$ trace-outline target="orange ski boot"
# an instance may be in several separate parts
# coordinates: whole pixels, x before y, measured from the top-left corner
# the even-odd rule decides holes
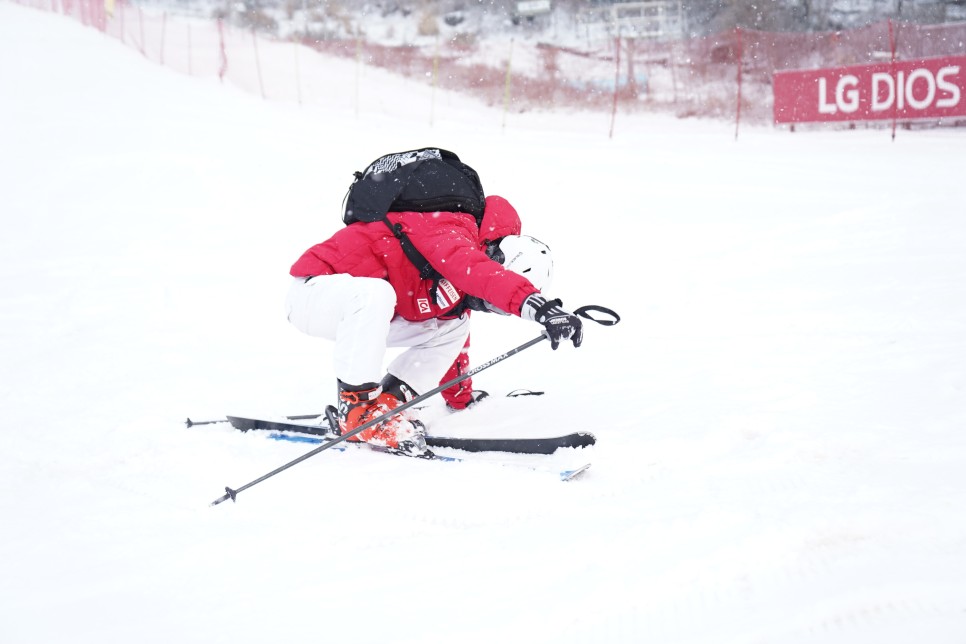
[[[382,385],[371,383],[355,386],[339,381],[339,430],[342,435],[353,431],[363,425],[398,408],[405,402],[390,391],[385,391]],[[430,458],[432,454],[426,447],[424,425],[402,412],[396,414],[348,439],[347,442],[362,442],[400,454]],[[400,391],[403,396],[407,395]]]

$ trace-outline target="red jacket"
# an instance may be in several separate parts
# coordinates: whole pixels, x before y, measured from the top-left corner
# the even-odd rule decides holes
[[[408,320],[419,321],[443,316],[457,305],[466,294],[478,297],[504,311],[518,315],[525,299],[538,290],[526,279],[487,257],[484,251],[486,244],[506,236],[520,234],[521,224],[516,209],[501,196],[486,197],[486,206],[481,228],[477,228],[475,217],[469,214],[448,212],[419,213],[413,212],[388,213],[390,223],[401,223],[405,232],[416,248],[442,276],[436,302],[430,296],[433,284],[432,279],[420,279],[418,272],[384,222],[356,223],[341,229],[329,239],[308,249],[292,266],[289,274],[298,277],[338,274],[387,279],[397,294],[396,314]]]

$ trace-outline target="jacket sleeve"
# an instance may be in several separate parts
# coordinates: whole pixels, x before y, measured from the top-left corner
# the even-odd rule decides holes
[[[538,290],[523,276],[503,268],[501,264],[489,258],[478,246],[476,226],[472,216],[453,213],[408,213],[399,219],[415,247],[441,275],[462,292],[481,298],[499,309],[519,316],[523,301]]]

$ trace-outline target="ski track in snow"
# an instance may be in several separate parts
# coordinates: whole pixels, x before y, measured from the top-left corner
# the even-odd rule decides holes
[[[966,639],[966,258],[963,214],[966,135],[958,130],[900,131],[894,143],[884,130],[794,133],[743,126],[738,143],[727,123],[619,115],[613,141],[604,114],[507,114],[463,97],[439,92],[433,128],[424,117],[432,90],[366,69],[360,114],[338,102],[309,108],[261,101],[230,86],[178,75],[65,18],[0,2],[0,76],[8,90],[0,104],[0,205],[5,231],[0,241],[0,396],[8,425],[0,462],[0,641],[12,644],[62,642],[601,642],[842,644],[962,644]],[[480,171],[488,191],[508,197],[522,213],[525,229],[554,248],[557,280],[551,291],[571,307],[594,303],[616,308],[624,320],[612,329],[589,324],[581,350],[538,345],[475,378],[492,399],[463,415],[428,408],[436,433],[531,435],[591,430],[599,445],[543,457],[480,455],[471,458],[561,468],[594,462],[582,479],[562,485],[552,474],[482,462],[419,462],[356,450],[322,453],[212,508],[209,502],[312,449],[218,426],[185,428],[183,418],[319,413],[332,394],[329,347],[290,329],[281,313],[290,262],[339,226],[338,209],[352,171],[384,152],[427,146],[451,148]],[[532,323],[482,314],[474,319],[472,356],[477,364],[535,337]],[[353,83],[353,62],[304,56],[304,70]],[[504,398],[517,387],[545,391],[540,397]]]

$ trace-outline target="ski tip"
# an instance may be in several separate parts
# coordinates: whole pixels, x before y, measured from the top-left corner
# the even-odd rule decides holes
[[[596,438],[594,434],[587,432],[578,432],[569,436],[567,441],[556,448],[557,450],[564,449],[581,449],[595,446],[596,442]]]
[[[229,423],[236,429],[243,431],[247,431],[255,429],[257,424],[255,420],[241,417],[227,415],[226,418]]]
[[[560,476],[561,481],[569,481],[573,480],[578,477],[585,472],[591,467],[591,463],[588,463],[580,467],[572,470],[561,471]]]
[[[268,435],[268,438],[272,440],[300,443],[319,444],[325,441],[323,438],[316,436],[312,436],[296,434],[290,434],[279,432],[273,432]]]

